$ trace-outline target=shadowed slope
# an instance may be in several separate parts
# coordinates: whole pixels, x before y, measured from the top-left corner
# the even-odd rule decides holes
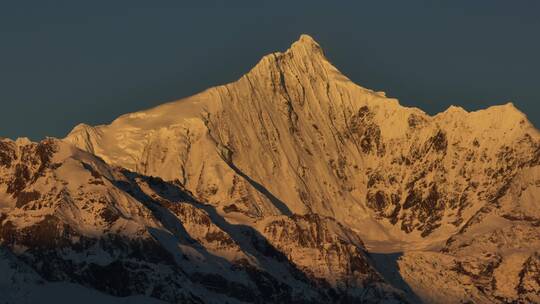
[[[358,301],[360,295],[374,303],[386,299],[400,301],[399,292],[384,282],[370,264],[358,236],[342,227],[336,228],[334,219],[317,217],[312,229],[302,230],[304,241],[282,250],[282,243],[272,235],[263,233],[266,226],[255,227],[229,222],[214,206],[202,203],[179,184],[109,166],[96,157],[59,140],[49,139],[40,143],[3,141],[2,155],[9,155],[10,159],[0,166],[0,188],[15,190],[1,193],[14,200],[15,204],[2,204],[0,211],[0,245],[13,253],[46,281],[75,283],[117,297],[123,297],[139,295],[174,303],[240,303],[317,303]],[[310,266],[303,264],[304,259],[317,254],[327,258],[321,271],[313,272]],[[273,227],[281,227],[283,218],[292,223],[300,222],[303,218],[280,216],[270,220]],[[338,253],[341,259],[337,264],[334,258]],[[319,238],[320,233],[333,237]],[[324,269],[332,269],[332,275]]]

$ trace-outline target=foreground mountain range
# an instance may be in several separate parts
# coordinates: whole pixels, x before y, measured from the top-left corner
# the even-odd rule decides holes
[[[285,52],[267,55],[249,72],[234,83],[212,88],[189,98],[119,117],[109,125],[93,127],[81,123],[64,140],[50,138],[38,143],[22,140],[0,139],[0,271],[0,303],[78,302],[131,303],[424,303],[540,303],[540,133],[512,103],[470,113],[456,106],[432,117],[417,108],[407,108],[382,94],[355,85],[327,61],[319,45],[305,34]]]

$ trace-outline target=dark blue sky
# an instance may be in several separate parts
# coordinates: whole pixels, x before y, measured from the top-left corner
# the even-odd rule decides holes
[[[1,0],[0,8],[0,136],[11,137],[26,136],[37,140],[47,135],[62,137],[79,121],[91,124],[107,123],[121,114],[142,109],[190,95],[211,86],[234,81],[251,68],[266,53],[285,49],[302,33],[309,33],[320,43],[330,60],[356,83],[369,88],[386,91],[389,96],[400,98],[401,104],[418,106],[430,113],[442,111],[453,103],[470,110],[512,101],[540,127],[540,0],[485,0],[423,1],[419,0],[373,1],[259,1],[190,1],[169,1],[109,0],[105,1]]]

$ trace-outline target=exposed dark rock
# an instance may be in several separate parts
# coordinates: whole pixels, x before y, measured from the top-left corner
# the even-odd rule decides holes
[[[408,209],[421,203],[422,201],[421,195],[418,194],[415,190],[411,189],[404,202],[403,207],[404,209]]]
[[[69,245],[69,241],[67,237],[74,232],[70,227],[61,222],[58,218],[52,215],[45,215],[42,220],[32,225],[19,230],[16,227],[12,222],[6,222],[0,227],[0,231],[3,243],[10,246],[17,244],[26,246],[37,249],[48,249],[61,248]]]
[[[100,213],[100,217],[109,225],[113,223],[120,218],[120,215],[118,213],[118,211],[114,210],[111,208],[104,208]]]
[[[445,152],[448,144],[445,132],[441,130],[437,130],[439,131],[426,142],[424,150],[426,151],[426,153],[431,149],[432,149],[437,152]]]
[[[236,212],[240,212],[239,208],[234,204],[230,204],[232,205],[228,205],[223,208],[223,211],[227,213]]]
[[[230,246],[234,244],[234,242],[228,235],[221,231],[217,231],[215,232],[209,232],[205,235],[205,239],[209,242],[214,242],[218,243],[222,246]]]
[[[17,157],[13,146],[10,143],[0,140],[0,166],[7,167],[5,168],[10,168],[12,165],[12,163],[16,158]]]
[[[31,191],[27,192],[23,191],[22,192],[21,191],[17,197],[16,206],[16,207],[20,208],[30,202],[35,201],[40,199],[41,195],[38,191]]]
[[[524,297],[526,301],[534,301],[538,300],[538,296],[540,293],[540,255],[537,251],[529,257],[525,262],[522,269],[519,274],[519,283],[517,287],[518,293]],[[529,296],[536,296],[536,299],[531,297]]]
[[[17,164],[15,168],[15,170],[13,178],[8,184],[7,193],[13,194],[14,197],[17,197],[20,192],[25,188],[31,177],[31,173],[27,166],[22,164]]]
[[[422,117],[416,114],[412,113],[413,114],[410,114],[407,121],[408,121],[408,123],[409,127],[414,129],[415,128],[420,127],[425,123],[425,119]]]

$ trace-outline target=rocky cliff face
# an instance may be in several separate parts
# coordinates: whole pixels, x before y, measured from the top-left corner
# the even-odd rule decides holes
[[[25,279],[28,283],[21,292],[0,286],[0,297],[14,303],[20,298],[32,303],[32,291],[47,282],[61,282],[81,285],[115,297],[136,296],[176,303],[221,303],[225,302],[274,303],[288,303],[356,301],[361,298],[374,302],[401,299],[401,293],[386,283],[370,263],[362,243],[354,233],[340,226],[333,219],[309,218],[310,228],[301,231],[302,239],[293,244],[272,232],[293,225],[304,225],[304,217],[278,217],[259,227],[231,224],[211,206],[197,200],[179,184],[118,168],[111,167],[95,156],[54,138],[38,143],[2,140],[2,155],[9,155],[9,161],[2,163],[0,184],[5,191],[0,211],[0,248],[5,254],[0,261],[11,267],[8,282]],[[321,270],[316,272],[305,263],[315,254],[329,258],[320,264]],[[329,277],[329,270],[335,267],[339,277]],[[297,262],[293,255],[307,260]],[[335,226],[346,233],[335,233]],[[305,256],[298,255],[305,250],[309,250]],[[286,242],[287,249],[278,248]]]
[[[540,134],[512,103],[470,113],[456,106],[432,117],[418,109],[401,106],[398,101],[352,83],[325,58],[323,50],[311,37],[304,35],[285,52],[267,55],[248,73],[233,83],[209,89],[200,94],[144,111],[123,115],[108,125],[94,127],[80,124],[62,141],[50,139],[40,143],[0,141],[0,201],[3,207],[2,242],[49,280],[69,280],[119,296],[141,294],[168,301],[210,301],[210,294],[222,300],[252,302],[308,301],[333,302],[374,301],[479,302],[538,301],[538,254],[540,178]],[[64,251],[86,253],[96,249],[109,258],[92,268],[87,257],[67,263]],[[103,267],[113,267],[135,284],[128,286],[103,284]],[[45,258],[37,246],[49,247],[57,264],[44,270],[39,265]],[[157,272],[144,272],[144,267],[165,269]]]

